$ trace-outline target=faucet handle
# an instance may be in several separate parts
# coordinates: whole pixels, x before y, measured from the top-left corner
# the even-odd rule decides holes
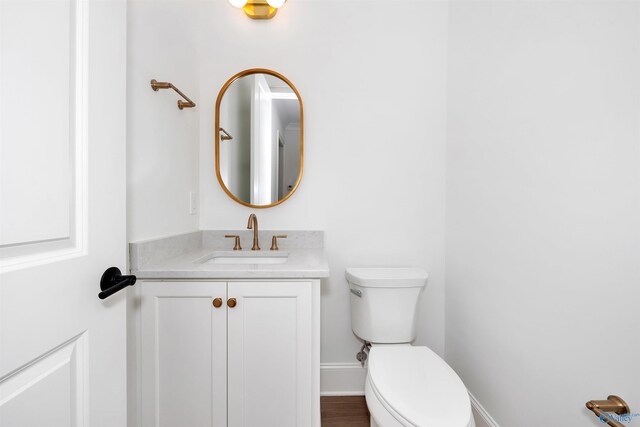
[[[278,238],[287,238],[287,235],[273,235],[272,240],[272,244],[270,250],[275,251],[279,250],[278,243]]]
[[[235,242],[233,250],[242,250],[240,243],[240,236],[238,235],[226,235],[223,237],[228,238],[235,238]]]

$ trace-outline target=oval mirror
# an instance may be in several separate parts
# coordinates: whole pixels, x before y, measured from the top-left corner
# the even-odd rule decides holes
[[[244,205],[256,208],[267,208],[281,203],[291,196],[300,183],[303,166],[303,109],[301,97],[291,82],[279,73],[264,69],[252,69],[238,73],[228,80],[222,88],[216,101],[215,134],[216,173],[220,185],[231,198]]]

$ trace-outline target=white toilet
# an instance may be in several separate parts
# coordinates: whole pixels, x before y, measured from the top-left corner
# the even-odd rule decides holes
[[[415,338],[417,302],[426,284],[428,275],[424,270],[413,268],[348,268],[345,274],[351,290],[351,317],[352,329],[357,336],[371,344],[368,360],[368,372],[365,387],[365,396],[370,413],[372,427],[475,427],[467,390],[460,378],[441,358],[427,347],[409,345]]]

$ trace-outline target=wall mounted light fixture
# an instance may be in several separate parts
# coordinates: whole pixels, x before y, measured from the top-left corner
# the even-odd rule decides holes
[[[228,0],[234,7],[243,9],[246,15],[253,19],[272,19],[276,14],[278,9],[285,4],[286,0]]]

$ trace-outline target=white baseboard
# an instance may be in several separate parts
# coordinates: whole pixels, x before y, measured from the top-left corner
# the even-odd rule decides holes
[[[321,396],[357,396],[364,395],[364,388],[367,370],[361,366],[361,363],[325,363],[320,365],[320,392]]]
[[[500,427],[497,423],[479,402],[471,392],[469,392],[469,395],[472,407],[473,413],[476,423],[476,427]]]

